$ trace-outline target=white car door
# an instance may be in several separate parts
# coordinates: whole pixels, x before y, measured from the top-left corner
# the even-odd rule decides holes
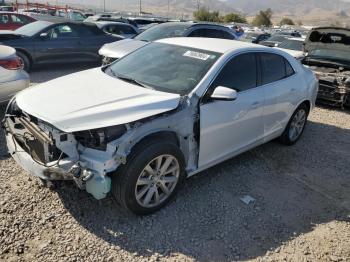
[[[261,83],[264,90],[265,98],[264,110],[263,114],[264,120],[264,127],[265,139],[268,140],[278,135],[282,132],[289,120],[296,103],[299,99],[297,89],[300,84],[298,78],[289,62],[283,57],[277,54],[267,53],[259,53],[261,69]]]
[[[253,53],[245,53],[237,56],[231,59],[223,68],[212,84],[204,98],[200,106],[200,139],[199,168],[219,162],[225,158],[240,152],[257,143],[262,137],[264,133],[262,118],[264,99],[263,89],[257,86],[257,72],[256,55]],[[233,101],[226,101],[214,100],[209,97],[217,86],[222,86],[234,89],[238,92],[237,98]]]

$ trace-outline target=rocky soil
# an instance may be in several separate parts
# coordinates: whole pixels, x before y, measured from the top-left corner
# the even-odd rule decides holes
[[[156,214],[146,217],[138,217],[124,211],[115,203],[112,197],[99,201],[74,186],[72,182],[58,182],[48,187],[22,170],[7,154],[3,132],[0,136],[0,261],[196,261],[282,261],[350,261],[350,112],[318,107],[312,114],[303,137],[296,146],[287,147],[271,142],[212,168],[188,180],[175,201]],[[33,82],[41,82],[75,70],[57,71],[33,72]],[[256,200],[247,205],[240,200],[247,194]]]

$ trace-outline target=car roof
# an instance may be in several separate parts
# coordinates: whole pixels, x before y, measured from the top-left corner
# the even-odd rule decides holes
[[[99,25],[124,25],[134,27],[130,24],[124,23],[123,22],[107,21],[96,21],[95,23]]]
[[[270,48],[250,43],[232,40],[221,39],[211,38],[207,38],[185,37],[177,37],[175,38],[169,38],[158,40],[156,42],[175,45],[183,46],[187,47],[200,49],[223,54],[237,49],[253,49],[270,50]]]

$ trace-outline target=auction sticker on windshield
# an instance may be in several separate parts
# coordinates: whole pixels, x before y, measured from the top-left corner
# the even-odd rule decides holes
[[[190,51],[185,52],[183,56],[197,59],[203,60],[205,61],[209,59],[210,57],[210,55],[208,54],[192,51],[188,50]]]

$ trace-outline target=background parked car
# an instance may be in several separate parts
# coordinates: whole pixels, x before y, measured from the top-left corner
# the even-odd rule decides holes
[[[15,30],[25,25],[36,21],[37,20],[29,16],[12,12],[0,12],[0,30]]]
[[[95,62],[100,61],[98,51],[102,45],[122,39],[122,38],[110,35],[105,33],[94,24],[77,23],[67,22],[54,24],[46,21],[38,21],[22,27],[12,32],[0,32],[0,42],[13,47],[17,50],[17,54],[21,59],[24,65],[24,68],[27,72],[33,65],[60,62],[68,63],[73,62]]]
[[[0,9],[0,11],[12,12],[16,11],[14,7],[12,6],[1,6]]]
[[[136,23],[133,20],[123,17],[119,15],[109,14],[98,14],[96,15],[90,16],[85,19],[84,22],[92,22],[92,23],[105,21],[106,22],[118,22],[130,24],[136,27],[138,27]]]
[[[264,41],[261,41],[260,44],[265,46],[272,47],[276,47],[286,40],[287,39],[292,37],[293,36],[279,34],[275,34],[271,36],[271,37]]]
[[[101,22],[96,22],[96,25],[102,30],[106,33],[114,35],[121,36],[125,38],[131,38],[135,36],[140,33],[140,30],[136,27],[130,24],[123,23],[119,22],[111,22],[103,21]]]
[[[6,46],[0,45],[0,104],[9,101],[13,95],[29,86],[29,75],[22,69],[22,65],[20,59],[16,55],[16,49]]]
[[[286,52],[288,53],[297,59],[300,60],[304,58],[304,53],[303,49],[304,39],[302,38],[289,38],[291,39],[287,39],[280,44],[276,48]]]
[[[258,44],[262,41],[264,41],[268,39],[268,38],[272,36],[268,33],[262,32],[247,32],[249,33],[245,33],[239,40],[241,41],[253,43]]]
[[[217,38],[233,40],[237,38],[233,30],[227,27],[222,25],[203,23],[181,22],[169,22],[154,26],[138,35],[132,39],[127,39],[117,42],[105,45],[100,49],[99,54],[104,57],[103,60],[103,64],[108,64],[145,45],[150,42],[165,38],[180,37],[198,37]]]
[[[350,35],[350,30],[346,28],[328,27],[321,27],[311,30],[305,41],[305,50],[307,54],[303,62],[306,65],[315,72],[319,79],[318,102],[330,105],[341,107],[345,106],[350,107],[350,47],[349,43]]]

